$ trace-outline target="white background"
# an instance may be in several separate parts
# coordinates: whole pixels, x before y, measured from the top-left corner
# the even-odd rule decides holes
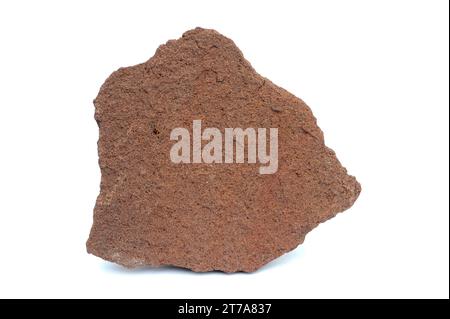
[[[0,297],[138,297],[155,298],[240,297],[259,298],[344,298],[449,297],[449,121],[449,84],[448,1],[317,1],[228,1],[2,1],[0,5]],[[215,29],[234,40],[258,72],[305,100],[310,105],[325,135],[327,145],[333,148],[344,165],[362,183],[363,192],[353,208],[320,226],[308,235],[303,245],[253,274],[194,273],[176,269],[151,269],[128,271],[87,254],[85,248],[100,180],[96,146],[98,135],[92,102],[105,78],[117,68],[143,62],[150,58],[159,45],[197,26]]]

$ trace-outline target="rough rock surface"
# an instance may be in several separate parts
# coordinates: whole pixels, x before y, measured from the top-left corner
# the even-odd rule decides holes
[[[352,205],[360,193],[360,185],[341,165],[332,150],[325,146],[323,136],[310,109],[303,101],[256,73],[233,42],[215,31],[198,28],[187,32],[179,40],[171,40],[160,46],[153,57],[145,63],[116,70],[104,83],[95,101],[95,115],[100,131],[98,146],[101,174],[101,189],[94,211],[94,221],[87,244],[88,252],[107,260],[129,267],[173,265],[199,271],[252,272],[302,243],[306,234],[319,224],[331,218]],[[168,153],[174,142],[169,139],[172,128],[185,127],[191,130],[193,119],[202,119],[202,127],[278,128],[279,168],[275,174],[262,175],[258,173],[259,164],[173,164]]]

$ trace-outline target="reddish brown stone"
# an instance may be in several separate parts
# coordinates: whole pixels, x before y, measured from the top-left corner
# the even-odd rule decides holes
[[[231,40],[214,31],[197,28],[187,32],[179,40],[172,40],[160,46],[154,56],[145,63],[117,70],[106,80],[94,102],[96,109],[95,115],[100,131],[98,146],[101,174],[101,190],[95,206],[94,221],[87,245],[88,252],[107,260],[129,267],[173,265],[199,271],[221,270],[226,272],[253,271],[301,244],[306,234],[316,226],[351,206],[360,193],[360,185],[341,165],[332,150],[325,146],[323,136],[309,107],[301,100],[258,74]],[[174,142],[170,140],[170,131],[178,126],[190,129],[195,119],[202,119],[202,127],[231,128],[278,128],[279,168],[275,174],[262,175],[258,173],[259,164],[173,164],[168,153]]]

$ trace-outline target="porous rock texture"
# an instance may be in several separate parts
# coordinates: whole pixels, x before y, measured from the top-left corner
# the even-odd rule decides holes
[[[251,272],[302,244],[306,234],[319,224],[352,206],[361,191],[359,183],[342,166],[331,149],[325,146],[323,136],[309,107],[301,100],[257,73],[232,41],[213,30],[197,28],[183,34],[179,40],[171,40],[158,48],[154,56],[145,63],[116,70],[104,83],[95,101],[95,116],[100,132],[98,144],[99,162],[101,170],[101,188],[94,211],[94,221],[87,244],[87,251],[106,260],[130,267],[173,265],[201,272],[216,270],[227,272]],[[170,149],[174,142],[169,139],[172,128],[181,127],[191,129],[195,119],[202,119],[202,127],[231,128],[278,128],[279,166],[277,173],[262,175],[258,173],[259,164],[173,164],[170,159]]]

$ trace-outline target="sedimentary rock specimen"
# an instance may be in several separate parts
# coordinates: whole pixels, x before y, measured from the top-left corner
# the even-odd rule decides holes
[[[145,63],[117,70],[106,80],[94,102],[100,133],[98,148],[101,173],[101,188],[94,211],[94,221],[87,245],[88,252],[107,260],[129,267],[173,265],[198,271],[251,272],[301,244],[309,230],[353,205],[360,192],[360,185],[341,165],[332,150],[325,146],[323,136],[309,107],[301,100],[257,73],[231,40],[214,31],[197,28],[187,32],[178,40],[172,40],[160,46],[154,56]]]

